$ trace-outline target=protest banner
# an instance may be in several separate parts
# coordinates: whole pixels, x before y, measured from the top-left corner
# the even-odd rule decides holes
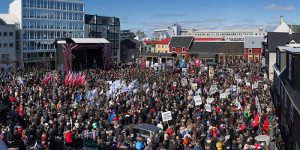
[[[213,102],[214,100],[214,98],[208,98],[207,100],[207,104],[208,102],[209,104]]]
[[[205,109],[207,112],[211,112],[211,105],[209,104],[205,104]]]
[[[200,96],[195,96],[194,98],[195,106],[202,105],[202,100]]]
[[[166,121],[172,120],[172,118],[171,111],[166,111],[168,112],[162,112],[162,118],[163,122]]]

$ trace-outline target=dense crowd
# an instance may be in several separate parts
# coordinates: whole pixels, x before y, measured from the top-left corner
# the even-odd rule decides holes
[[[65,78],[70,76],[70,73],[58,73],[57,78],[53,77],[55,81],[45,83],[44,79],[51,74],[41,70],[29,73],[13,72],[2,74],[0,94],[1,111],[0,122],[1,139],[9,146],[17,145],[19,149],[26,149],[34,147],[36,149],[83,149],[87,131],[93,133],[92,140],[97,141],[98,149],[128,149],[161,150],[166,149],[193,150],[217,150],[226,149],[251,150],[262,149],[266,147],[254,139],[259,135],[267,135],[271,138],[268,146],[270,150],[275,149],[275,143],[281,140],[278,117],[274,109],[270,91],[272,84],[266,77],[260,64],[248,63],[230,65],[217,65],[213,77],[208,77],[206,68],[191,66],[185,71],[180,68],[165,68],[159,71],[149,68],[145,69],[131,68],[119,70],[103,70],[95,69],[82,72],[86,74],[84,84],[70,83]],[[159,132],[144,137],[129,126],[142,123],[146,123],[162,128]],[[172,119],[168,121],[162,121],[162,112],[171,111]],[[202,104],[195,106],[194,96],[201,96]],[[117,80],[121,84],[114,85]],[[211,108],[205,108],[208,104]],[[112,84],[106,82],[110,80]]]

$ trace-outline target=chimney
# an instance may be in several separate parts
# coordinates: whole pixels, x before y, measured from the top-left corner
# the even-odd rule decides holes
[[[280,26],[283,22],[283,16],[280,16]]]

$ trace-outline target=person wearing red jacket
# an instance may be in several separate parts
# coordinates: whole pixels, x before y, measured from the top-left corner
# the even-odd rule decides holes
[[[74,132],[70,130],[66,130],[68,131],[65,133],[66,142],[66,146],[69,147],[73,146],[72,145],[72,141],[73,143],[72,138],[72,134],[73,136]]]

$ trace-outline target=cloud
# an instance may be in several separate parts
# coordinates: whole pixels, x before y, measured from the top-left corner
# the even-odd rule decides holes
[[[222,27],[223,30],[228,30],[239,29],[243,28],[246,24],[229,24]]]
[[[156,14],[151,17],[149,17],[153,19],[154,18],[161,18],[174,17],[183,17],[187,15],[181,14]]]
[[[288,7],[280,6],[275,4],[271,4],[267,6],[266,9],[273,10],[287,10],[288,11],[297,9],[293,6],[286,6]]]

